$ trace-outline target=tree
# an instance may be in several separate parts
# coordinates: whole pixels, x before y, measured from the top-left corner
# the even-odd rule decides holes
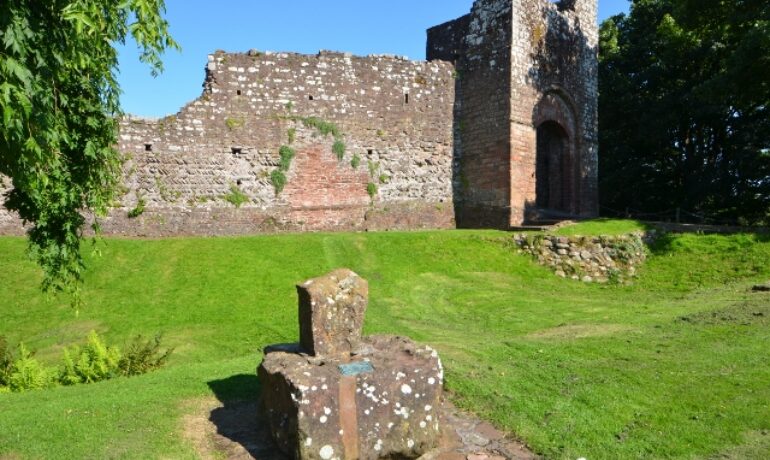
[[[168,33],[168,25],[161,15],[165,12],[164,0],[3,0],[0,4],[0,173],[11,178],[14,187],[5,200],[6,207],[17,212],[31,227],[28,233],[31,253],[43,269],[45,290],[78,292],[83,270],[80,247],[86,222],[84,211],[103,216],[114,199],[121,171],[121,159],[115,148],[120,89],[116,77],[118,61],[116,43],[123,43],[130,33],[140,47],[140,60],[148,64],[154,75],[162,71],[161,55],[168,48],[179,48]],[[98,222],[94,221],[94,230],[98,232]]]
[[[706,215],[723,222],[770,223],[770,63],[770,2],[762,0],[634,0],[629,15],[614,16],[602,24],[600,34],[600,183],[603,205],[615,209],[630,207],[649,212],[659,212],[679,207]]]

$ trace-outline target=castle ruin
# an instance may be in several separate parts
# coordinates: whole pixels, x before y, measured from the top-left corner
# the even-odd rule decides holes
[[[243,54],[216,52],[208,57],[203,94],[175,115],[157,121],[127,117],[121,121],[118,148],[125,156],[123,197],[102,224],[105,234],[138,236],[227,235],[289,230],[294,231],[482,227],[506,229],[529,221],[559,217],[589,217],[598,215],[597,162],[597,0],[475,0],[470,14],[428,30],[427,62],[391,56],[359,57],[325,50],[315,55],[251,51]],[[0,209],[0,233],[21,233],[21,224],[14,215]]]

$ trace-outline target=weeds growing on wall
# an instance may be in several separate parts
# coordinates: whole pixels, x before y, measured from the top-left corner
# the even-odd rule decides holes
[[[249,202],[249,198],[236,184],[231,184],[229,193],[221,197],[226,201],[232,204],[237,208],[239,208],[245,203]]]
[[[128,211],[128,218],[133,219],[138,217],[144,213],[146,206],[146,202],[143,197],[139,197],[136,206],[132,209]]]
[[[228,129],[232,131],[233,130],[243,127],[246,121],[242,118],[234,118],[228,117],[225,119],[225,123]]]
[[[338,161],[342,161],[343,160],[346,149],[346,145],[345,144],[341,139],[336,139],[332,147],[332,150],[336,157],[337,157]]]
[[[296,128],[289,128],[287,132],[288,142],[289,144],[293,144],[296,138]]]
[[[371,199],[373,200],[376,195],[378,191],[378,188],[376,184],[370,181],[367,185],[367,192]]]
[[[48,388],[59,385],[65,386],[98,382],[121,376],[134,376],[150,372],[164,366],[174,349],[161,350],[161,335],[145,341],[142,336],[137,336],[127,347],[125,353],[115,346],[108,346],[96,332],[92,330],[85,345],[72,347],[63,351],[62,365],[58,369],[46,368],[22,342],[18,344],[16,353],[12,352],[4,337],[0,337],[0,392],[20,392]]]
[[[279,152],[280,158],[280,162],[279,166],[280,170],[286,172],[290,169],[291,163],[296,154],[295,150],[285,145],[280,147]]]
[[[283,190],[287,182],[287,179],[283,171],[277,169],[272,171],[270,175],[270,179],[275,191],[275,195],[278,196]]]
[[[357,154],[354,154],[352,158],[350,163],[352,168],[355,169],[357,169],[360,165],[361,161],[361,157]]]

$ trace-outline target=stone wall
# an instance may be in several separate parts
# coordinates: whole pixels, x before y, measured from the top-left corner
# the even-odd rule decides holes
[[[640,233],[626,235],[593,237],[515,234],[513,240],[521,252],[531,254],[540,264],[553,269],[556,276],[589,282],[597,282],[604,283],[610,281],[622,283],[628,281],[636,274],[636,270],[646,259],[645,240],[654,236]]]
[[[325,50],[315,55],[262,52],[234,53],[216,52],[208,57],[203,94],[175,115],[156,120],[127,117],[121,121],[118,148],[125,156],[123,194],[103,226],[107,234],[158,236],[240,234],[267,231],[361,230],[366,229],[480,227],[510,228],[543,211],[584,217],[597,215],[596,88],[596,0],[475,0],[470,14],[428,30],[428,63],[392,56],[359,57]],[[286,186],[279,191],[274,185],[282,147],[295,153],[290,165],[285,164]],[[20,222],[12,215],[0,209],[0,233],[21,233]],[[341,159],[332,151],[344,145]]]

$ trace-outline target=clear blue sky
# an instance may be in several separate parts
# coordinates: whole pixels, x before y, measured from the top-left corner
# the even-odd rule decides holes
[[[316,0],[218,0],[166,0],[167,13],[172,35],[182,46],[182,53],[170,52],[164,56],[166,71],[156,79],[151,77],[148,67],[139,62],[135,44],[130,43],[120,49],[120,83],[124,93],[121,99],[124,112],[143,116],[157,117],[175,113],[185,104],[200,95],[207,55],[218,49],[234,52],[244,52],[250,49],[315,53],[322,49],[352,52],[357,55],[378,54],[395,54],[417,59],[425,59],[426,29],[468,13],[474,0],[389,0],[378,2],[363,0],[334,0],[323,2]],[[599,0],[600,20],[628,9],[628,0]]]

